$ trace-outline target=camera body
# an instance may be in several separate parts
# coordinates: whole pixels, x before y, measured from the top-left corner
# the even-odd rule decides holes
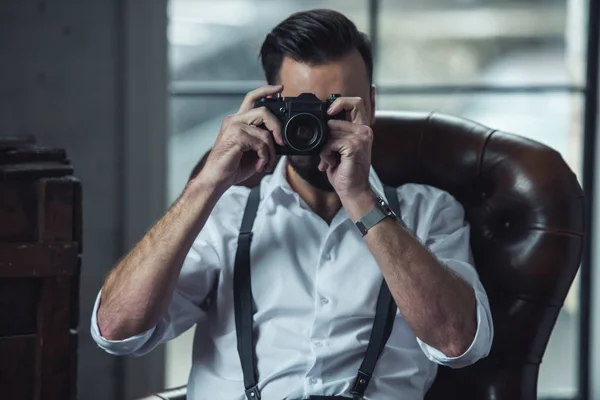
[[[336,94],[330,95],[325,102],[320,101],[313,93],[303,93],[296,97],[290,97],[282,98],[280,93],[273,96],[261,98],[255,103],[255,107],[266,107],[282,124],[282,133],[285,145],[281,146],[275,143],[276,155],[307,155],[318,154],[327,139],[328,130],[327,121],[331,119],[345,120],[347,114],[343,111],[334,116],[327,115],[327,110],[334,101],[342,95]]]

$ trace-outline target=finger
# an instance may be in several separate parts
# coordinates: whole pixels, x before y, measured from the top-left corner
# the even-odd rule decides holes
[[[331,154],[327,155],[321,155],[321,159],[319,163],[318,169],[322,172],[330,168],[334,168],[337,166],[338,162],[338,157],[334,154]]]
[[[253,125],[257,126],[264,125],[268,131],[272,132],[274,139],[280,146],[284,145],[281,122],[265,107],[259,107],[240,114],[235,117],[236,121],[239,121],[248,125]]]
[[[318,170],[322,172],[326,170],[328,168],[328,164],[323,160],[321,159],[318,166]]]
[[[320,155],[321,159],[319,161],[318,170],[322,172],[326,171],[327,169],[331,167],[335,167],[337,164],[337,156],[334,154],[328,155],[330,154],[321,153]]]
[[[263,97],[271,95],[278,93],[283,89],[283,85],[270,85],[261,87],[250,92],[246,95],[239,109],[238,113],[242,113],[250,110],[254,108],[256,101]]]
[[[329,130],[328,131],[328,137],[333,139],[337,139],[354,135],[358,133],[358,125],[345,121],[335,120],[331,120],[327,122]]]
[[[327,112],[331,116],[338,114],[342,111],[346,111],[349,117],[348,119],[353,123],[364,125],[367,125],[369,121],[366,114],[366,108],[363,100],[359,97],[339,97],[331,104]]]
[[[330,120],[328,123],[328,137],[332,139],[339,139],[346,138],[360,134],[363,127],[362,125],[358,125],[347,121],[334,120]]]
[[[259,138],[247,133],[245,129],[252,128],[247,126],[242,128],[243,133],[240,136],[239,142],[243,149],[243,151],[254,151],[258,158],[258,160],[255,166],[256,172],[263,172],[267,164],[268,164],[270,155],[268,147],[263,140],[259,139]]]
[[[358,135],[367,137],[372,136],[372,129],[366,125],[362,125],[351,123],[347,121],[333,120],[329,120],[328,123],[329,132],[328,133],[330,137],[334,138],[338,138]]]
[[[272,172],[274,169],[277,160],[275,148],[272,137],[270,132],[260,128],[248,125],[244,125],[243,129],[247,134],[256,138],[260,140],[267,146],[268,152],[268,161],[264,167],[264,171]]]
[[[337,166],[339,162],[339,156],[344,147],[348,145],[348,140],[342,139],[330,139],[325,145],[320,153],[321,161],[318,169],[322,171],[328,168]],[[325,168],[320,168],[324,165],[320,164],[324,163]]]

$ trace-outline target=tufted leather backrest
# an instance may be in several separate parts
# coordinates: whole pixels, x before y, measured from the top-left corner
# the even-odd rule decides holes
[[[471,243],[476,266],[489,298],[495,326],[495,337],[490,356],[472,366],[457,371],[442,367],[426,399],[536,400],[538,369],[560,309],[578,269],[581,258],[584,229],[584,199],[582,190],[575,176],[557,152],[539,143],[514,135],[494,130],[464,119],[437,114],[394,112],[379,112],[374,127],[372,164],[384,183],[395,187],[408,182],[431,185],[449,192],[463,205],[471,228]],[[255,186],[263,176],[255,176],[242,184]],[[201,161],[193,174],[202,167]]]
[[[464,207],[471,229],[471,244],[476,266],[489,298],[495,326],[495,338],[490,356],[472,366],[458,370],[440,368],[437,379],[427,396],[427,400],[447,399],[450,392],[453,398],[501,400],[536,399],[538,369],[560,309],[580,264],[584,229],[584,199],[582,190],[575,176],[557,152],[539,143],[499,131],[459,118],[436,114],[386,112],[377,115],[372,162],[382,181],[390,185],[412,182],[435,186],[452,194]]]

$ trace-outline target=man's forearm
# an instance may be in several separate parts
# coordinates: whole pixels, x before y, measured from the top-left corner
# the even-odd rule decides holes
[[[441,264],[432,253],[396,221],[387,218],[369,230],[364,239],[380,267],[390,290],[402,314],[417,336],[426,343],[440,350],[449,357],[461,355],[471,343],[476,331],[476,299],[473,290],[469,284],[447,267]],[[353,199],[352,205],[347,207],[350,217],[355,221],[375,206],[375,202],[372,196],[366,196],[362,199]]]
[[[204,185],[199,181],[200,177],[190,183],[180,198],[158,222],[151,228],[131,252],[124,257],[111,272],[105,282],[97,315],[98,325],[103,336],[110,340],[121,340],[143,332],[155,326],[165,313],[174,290],[184,260],[198,234],[204,225],[220,194],[208,185]]]

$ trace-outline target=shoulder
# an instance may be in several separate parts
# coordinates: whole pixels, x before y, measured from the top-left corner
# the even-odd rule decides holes
[[[210,215],[209,219],[212,223],[229,226],[233,223],[235,229],[239,228],[237,222],[241,222],[244,210],[251,190],[249,188],[240,186],[231,186],[220,198],[215,205]]]
[[[246,206],[252,189],[244,186],[232,186],[225,192],[217,202],[211,213],[207,223],[211,228],[218,229],[225,231],[229,231],[233,230],[237,235],[239,231]],[[260,216],[262,206],[269,197],[273,188],[271,183],[272,175],[266,175],[260,182],[260,203],[258,213]]]
[[[462,205],[448,192],[432,186],[421,184],[409,183],[399,186],[397,190],[398,197],[402,204],[411,208],[415,207],[428,209],[429,208],[445,208],[450,207],[462,209]]]
[[[234,186],[226,191],[219,199],[212,210],[197,238],[195,242],[206,242],[218,249],[222,247],[226,248],[228,242],[235,239],[238,235],[245,206],[250,192],[250,188]]]
[[[216,204],[211,214],[223,214],[227,215],[232,214],[238,214],[244,210],[248,198],[251,190],[249,188],[241,186],[231,186],[221,197]]]
[[[420,236],[429,234],[430,230],[443,225],[454,224],[463,225],[465,215],[463,206],[448,192],[432,186],[420,184],[409,183],[398,187],[397,191],[401,212],[404,222]]]

